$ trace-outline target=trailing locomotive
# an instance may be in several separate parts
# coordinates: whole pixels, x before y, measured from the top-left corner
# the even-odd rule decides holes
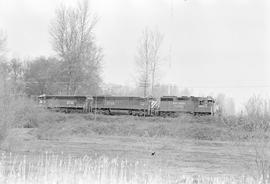
[[[92,105],[92,111],[95,112],[101,112],[107,114],[113,114],[119,112],[124,112],[130,115],[147,116],[152,114],[153,112],[152,102],[152,98],[133,97],[119,96],[93,96]]]
[[[66,113],[73,112],[88,112],[89,106],[89,104],[86,96],[70,96],[52,95],[41,95],[38,97],[38,101],[39,105],[51,110],[61,112],[68,112]]]
[[[214,115],[215,111],[215,100],[211,97],[190,97],[184,96],[180,97],[174,96],[164,96],[158,99],[152,98],[148,98],[125,96],[94,96],[90,97],[82,96],[54,96],[42,95],[38,97],[39,99],[39,104],[47,108],[55,111],[68,112],[88,112],[106,114],[110,115],[121,112],[127,114],[131,115],[144,116],[176,116],[182,113],[187,113],[197,115]]]

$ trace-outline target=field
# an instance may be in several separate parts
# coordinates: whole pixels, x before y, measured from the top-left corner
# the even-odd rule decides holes
[[[23,119],[14,127],[9,129],[7,137],[2,144],[1,175],[2,181],[9,183],[84,183],[88,182],[95,183],[214,183],[255,183],[259,181],[256,148],[255,142],[246,141],[242,138],[236,141],[236,137],[243,137],[250,135],[231,128],[230,121],[217,117],[196,117],[185,115],[175,118],[146,117],[110,116],[99,115],[95,117],[91,114],[65,114],[42,111],[35,111],[33,115]]]

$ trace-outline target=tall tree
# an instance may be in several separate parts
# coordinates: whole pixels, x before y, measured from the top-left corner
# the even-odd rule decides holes
[[[5,56],[6,42],[6,37],[2,31],[0,29],[0,78],[1,90],[2,88],[1,92],[4,89],[3,86],[5,83],[6,77],[7,79],[8,68],[6,63],[4,63],[5,59],[4,54]]]
[[[4,59],[4,56],[6,48],[7,37],[6,37],[4,33],[0,30],[0,61],[1,63]]]
[[[145,28],[147,29],[144,29],[140,39],[136,57],[136,63],[138,67],[140,73],[139,82],[141,87],[143,87],[144,91],[144,96],[148,96],[149,94],[149,89],[151,86],[151,95],[153,95],[154,88],[157,76],[157,72],[160,62],[160,49],[163,39],[163,38],[162,34],[157,31],[154,32]]]
[[[66,88],[67,94],[74,95],[72,94],[79,93],[78,90],[84,86],[92,86],[93,84],[97,84],[94,89],[97,89],[100,79],[99,75],[100,63],[102,59],[102,52],[101,48],[97,46],[95,37],[94,33],[94,29],[97,23],[97,18],[90,13],[89,7],[87,1],[84,1],[84,3],[78,3],[77,7],[73,8],[68,8],[64,6],[59,7],[56,11],[56,16],[50,27],[50,33],[52,40],[52,44],[53,48],[58,55],[62,61],[62,70],[63,80],[66,84]]]
[[[155,32],[151,32],[151,51],[150,49],[151,57],[151,66],[150,70],[151,74],[151,93],[153,96],[154,92],[154,87],[156,82],[158,69],[159,69],[161,58],[161,46],[163,41],[163,37],[164,37],[160,32],[156,30]]]
[[[139,82],[141,87],[143,87],[143,95],[146,96],[148,95],[149,82],[150,74],[150,69],[149,71],[150,65],[150,38],[149,31],[146,29],[145,29],[142,34],[141,39],[139,43],[137,56],[136,57],[136,61],[139,69],[140,75]]]
[[[9,72],[9,67],[7,61],[6,63],[6,58],[5,56],[6,52],[6,48],[7,38],[5,34],[0,30],[0,129],[5,129],[6,123],[4,120],[6,115],[5,111],[6,111],[8,105],[10,94],[10,90],[8,82]],[[2,133],[0,130],[0,141],[1,139]]]
[[[9,68],[10,81],[12,89],[13,94],[21,93],[23,90],[23,75],[24,69],[21,61],[18,60],[20,59],[14,58],[13,59],[12,58],[8,64]]]
[[[5,54],[6,44],[7,40],[5,35],[0,31],[0,143],[3,141],[7,134],[7,128],[8,124],[7,122],[8,118],[7,107],[8,109],[9,96],[9,92],[7,87],[8,67],[7,63],[5,61]]]

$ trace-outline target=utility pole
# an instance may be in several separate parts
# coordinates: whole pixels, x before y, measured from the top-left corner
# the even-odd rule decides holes
[[[171,76],[172,72],[172,50],[173,34],[173,0],[171,0],[170,16],[170,25],[171,37],[171,41],[169,49],[169,82],[168,91],[168,95],[173,95],[171,94],[172,90],[171,92],[172,84],[172,74]]]

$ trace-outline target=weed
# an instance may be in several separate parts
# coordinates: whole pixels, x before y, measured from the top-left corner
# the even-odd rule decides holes
[[[237,183],[254,184],[258,182],[252,178],[244,176],[238,177],[226,176],[214,177],[194,175],[195,176],[183,175],[172,175],[164,168],[154,168],[147,164],[142,162],[136,161],[131,162],[125,159],[117,158],[110,158],[102,156],[86,156],[77,158],[69,156],[50,154],[46,153],[35,157],[7,154],[2,154],[0,162],[0,182],[8,184],[18,184],[22,183],[31,184],[80,184],[88,183],[99,184],[126,184],[131,183],[135,184],[144,183],[159,184],[157,183],[170,184],[174,184],[178,183],[187,184],[192,184],[196,183],[201,184],[208,184]]]

